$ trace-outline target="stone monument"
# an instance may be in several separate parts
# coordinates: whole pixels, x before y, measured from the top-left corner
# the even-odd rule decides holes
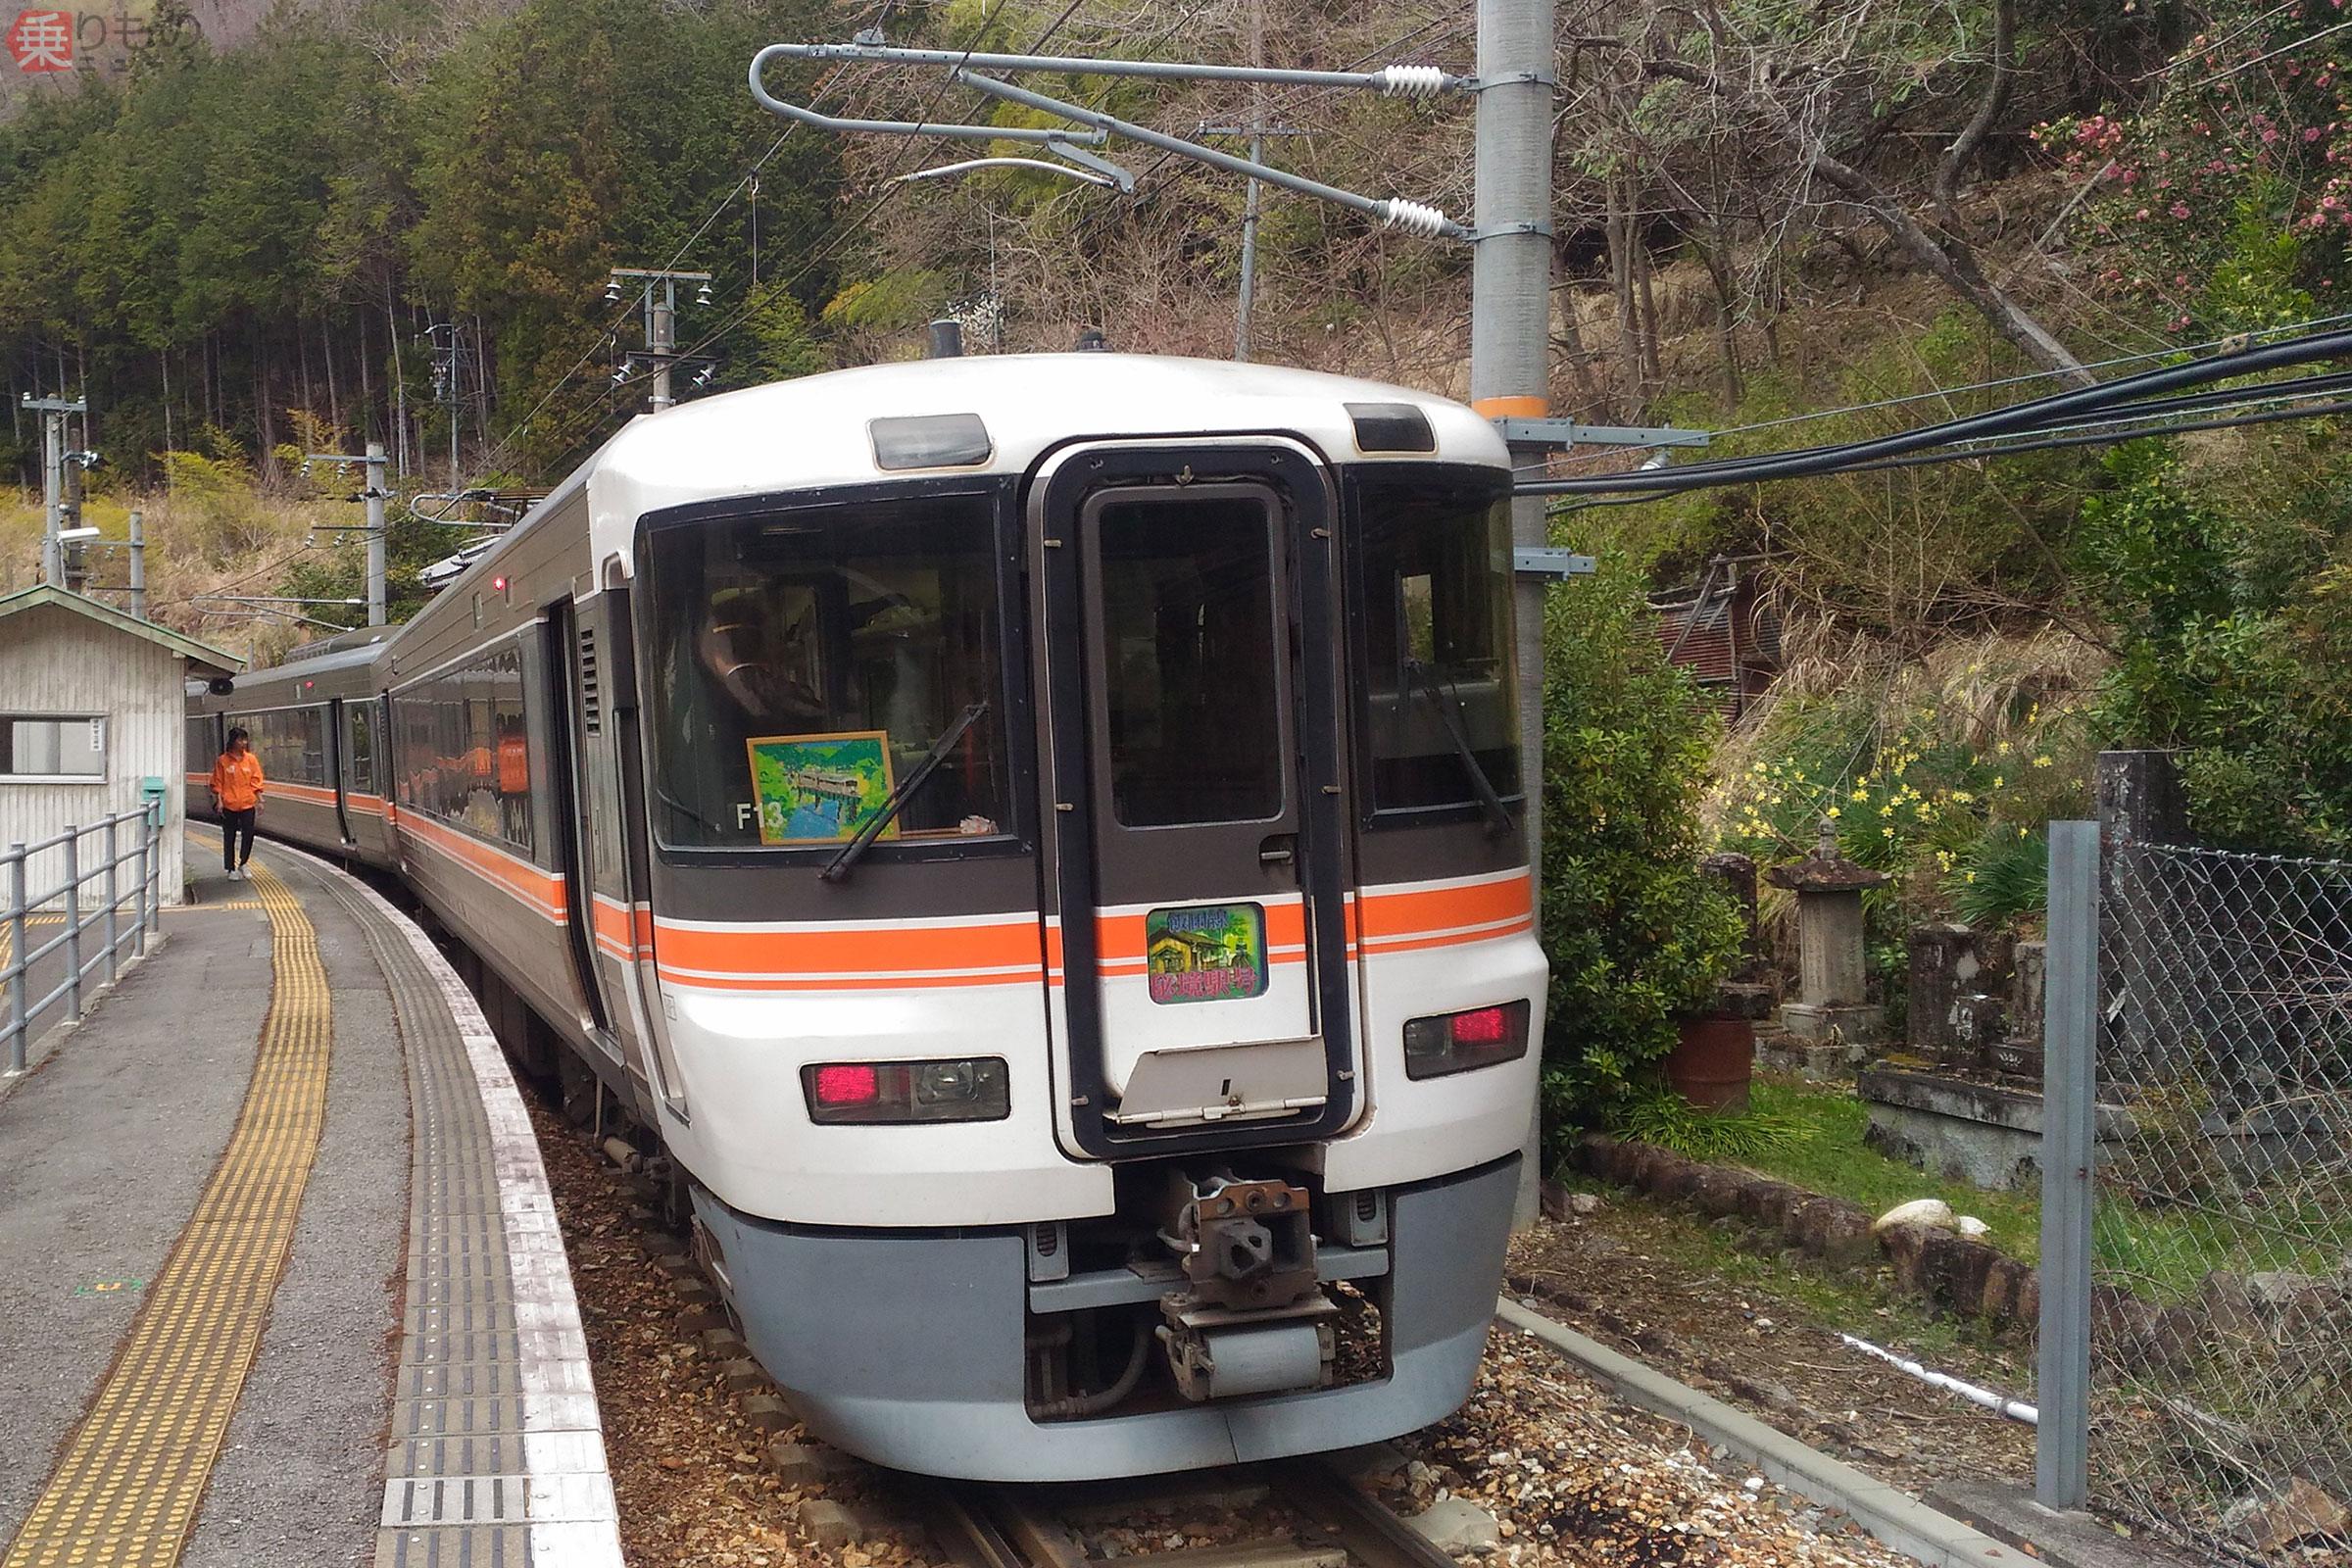
[[[1818,847],[1801,860],[1767,871],[1767,881],[1796,894],[1800,959],[1799,998],[1781,1008],[1782,1026],[1791,1035],[1813,1042],[1842,1041],[1853,1044],[1877,1038],[1883,1026],[1883,1009],[1867,1003],[1866,940],[1862,897],[1864,890],[1889,882],[1889,877],[1844,858],[1837,849],[1835,821],[1825,817]]]

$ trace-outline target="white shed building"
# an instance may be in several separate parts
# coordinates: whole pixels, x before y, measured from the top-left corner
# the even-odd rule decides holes
[[[146,792],[159,786],[165,802],[161,888],[167,904],[181,901],[186,681],[231,676],[243,668],[243,660],[73,592],[43,585],[0,598],[0,846],[37,841],[140,806]],[[35,892],[62,880],[62,856],[54,851],[27,867],[27,883]]]

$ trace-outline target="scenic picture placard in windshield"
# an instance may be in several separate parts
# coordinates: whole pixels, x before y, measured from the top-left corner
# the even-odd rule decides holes
[[[758,826],[763,846],[793,846],[842,843],[851,839],[888,803],[894,788],[887,731],[873,730],[811,735],[757,737],[746,741]],[[884,827],[882,836],[896,837],[896,823]]]

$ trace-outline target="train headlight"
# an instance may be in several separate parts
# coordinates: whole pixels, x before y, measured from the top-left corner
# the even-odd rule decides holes
[[[1530,1031],[1530,1005],[1525,1000],[1450,1014],[1413,1019],[1406,1023],[1403,1034],[1407,1078],[1417,1080],[1469,1070],[1518,1058],[1527,1053]]]
[[[1002,1119],[1009,1115],[1008,1072],[1004,1058],[984,1057],[888,1062],[845,1062],[810,1064],[802,1069],[805,1096],[811,1120],[820,1124],[897,1124]]]

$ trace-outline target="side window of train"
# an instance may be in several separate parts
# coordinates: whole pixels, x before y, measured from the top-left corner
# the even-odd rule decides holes
[[[327,787],[331,782],[327,777],[325,752],[325,710],[319,706],[229,715],[229,726],[247,728],[252,749],[260,760],[266,777],[272,783]]]
[[[529,754],[524,707],[524,682],[519,651],[510,643],[398,692],[394,698],[397,785],[401,807],[429,815],[482,838],[529,853],[533,844]]]
[[[931,752],[968,710],[986,705],[905,806],[890,832],[895,840],[994,836],[1008,830],[1011,808],[1002,669],[994,495],[904,496],[653,528],[647,547],[651,811],[659,841],[671,848],[744,848],[838,845]]]

